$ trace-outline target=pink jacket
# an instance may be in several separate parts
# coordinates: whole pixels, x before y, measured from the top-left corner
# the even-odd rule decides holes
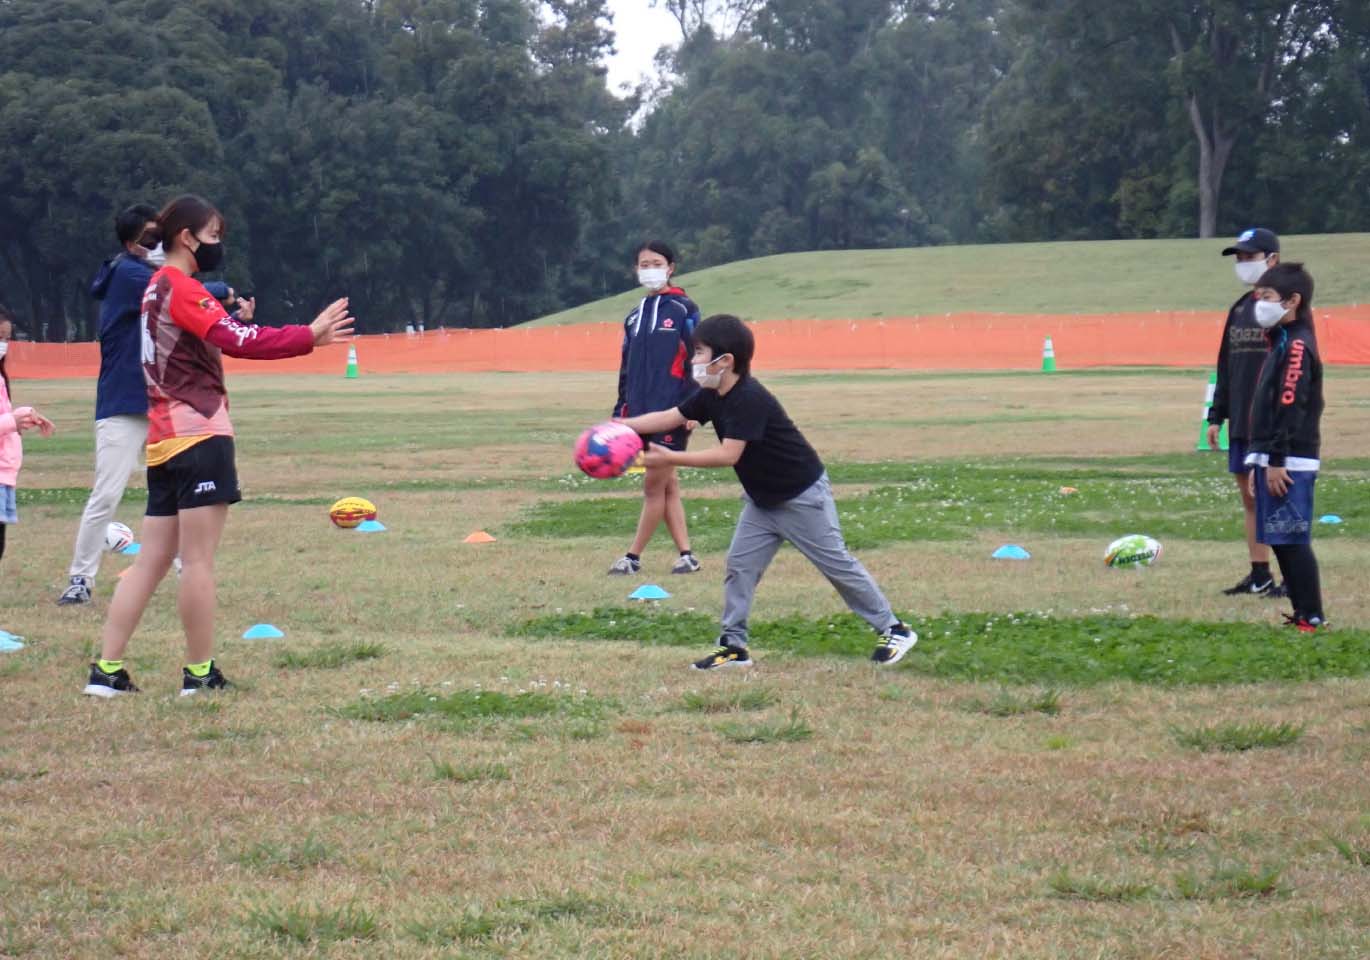
[[[21,436],[18,431],[15,416],[3,379],[0,379],[0,485],[17,486],[17,479],[23,456]],[[19,408],[24,411],[29,408]]]

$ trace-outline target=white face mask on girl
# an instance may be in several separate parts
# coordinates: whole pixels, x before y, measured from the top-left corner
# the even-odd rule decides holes
[[[1234,265],[1236,273],[1240,281],[1244,284],[1251,286],[1255,285],[1268,268],[1266,259],[1255,260],[1238,262]]]
[[[661,290],[666,286],[669,280],[669,273],[667,268],[661,267],[639,268],[637,275],[640,284],[645,288],[654,292]]]
[[[163,245],[160,243],[150,250],[145,258],[146,262],[155,268],[159,268],[165,264],[166,257]]]
[[[3,359],[7,354],[9,347],[9,341],[0,341],[0,359]]]
[[[715,389],[720,386],[723,371],[710,374],[707,369],[719,358],[707,362],[692,364],[692,375],[694,380],[700,387],[708,389]]]
[[[1263,328],[1269,329],[1278,325],[1288,311],[1283,303],[1262,300],[1256,302],[1254,307],[1256,323]]]

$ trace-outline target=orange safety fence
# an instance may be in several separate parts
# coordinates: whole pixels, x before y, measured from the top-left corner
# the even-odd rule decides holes
[[[1204,366],[1215,361],[1225,314],[1217,312],[1156,312],[1089,315],[1021,315],[966,313],[906,318],[835,320],[803,319],[762,321],[753,325],[757,340],[757,370],[848,369],[965,370],[1016,370],[1040,368],[1045,337],[1051,336],[1059,369],[1107,366]],[[605,323],[556,327],[524,327],[363,336],[355,339],[360,374],[381,373],[612,371],[618,368],[622,325]],[[20,380],[94,376],[100,368],[98,343],[61,344],[18,342],[11,345],[8,371]],[[1320,352],[1326,364],[1370,365],[1370,305],[1315,309]],[[226,369],[231,373],[343,374],[346,363],[346,346],[331,346],[304,357],[267,363],[225,358]]]

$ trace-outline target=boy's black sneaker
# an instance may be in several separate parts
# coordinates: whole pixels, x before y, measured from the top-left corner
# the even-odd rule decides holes
[[[207,675],[203,677],[197,677],[192,674],[188,667],[183,668],[183,684],[180,693],[181,697],[193,695],[203,690],[221,690],[231,685],[212,660],[210,669]]]
[[[871,656],[871,660],[882,666],[891,665],[898,662],[917,643],[918,635],[904,623],[898,623],[886,629],[880,636],[880,640]]]
[[[1262,579],[1253,573],[1249,574],[1231,588],[1224,589],[1222,593],[1229,596],[1244,595],[1269,595],[1275,587],[1273,578],[1268,576]]]
[[[125,694],[139,692],[139,688],[132,682],[127,670],[122,668],[109,675],[99,668],[98,664],[92,662],[88,682],[83,691],[83,694],[108,699]]]
[[[1289,597],[1287,583],[1281,582],[1280,584],[1272,586],[1264,595],[1268,598],[1273,599],[1283,599]]]
[[[684,553],[679,556],[671,569],[671,573],[680,575],[698,572],[701,568],[701,564],[692,553]]]
[[[692,664],[691,670],[710,670],[740,667],[751,667],[753,663],[746,648],[722,645],[716,652]]]

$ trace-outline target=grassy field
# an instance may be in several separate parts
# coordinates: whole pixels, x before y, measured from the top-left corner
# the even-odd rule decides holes
[[[737,262],[680,275],[679,281],[706,313],[727,311],[751,320],[794,318],[863,318],[967,312],[1086,314],[1160,310],[1223,310],[1242,290],[1232,272],[1232,259],[1218,255],[1232,240],[1165,240],[1077,242],[930,247],[912,249],[797,253]],[[1370,234],[1345,234],[1282,237],[1285,260],[1306,260],[1317,282],[1316,304],[1370,303],[1370,281],[1363,266],[1370,257]],[[571,309],[532,322],[541,325],[621,320],[642,295],[638,288],[619,295]],[[624,288],[634,284],[632,272],[625,264]]]
[[[881,672],[866,662],[873,640],[816,572],[787,548],[762,582],[754,614],[754,671],[715,677],[684,669],[711,646],[737,486],[727,472],[686,474],[687,507],[704,568],[692,577],[670,577],[671,549],[654,540],[638,580],[603,576],[629,537],[639,494],[632,480],[593,482],[571,472],[571,438],[605,409],[604,375],[235,379],[231,385],[245,502],[233,510],[220,558],[219,660],[238,689],[185,703],[176,697],[181,652],[172,581],[160,589],[130,650],[140,696],[102,703],[78,695],[122,557],[106,558],[92,609],[56,608],[92,458],[88,384],[19,382],[14,391],[58,420],[60,436],[27,442],[19,510],[0,569],[0,625],[30,644],[0,660],[0,957],[1154,958],[1352,958],[1370,955],[1370,604],[1363,581],[1370,522],[1370,372],[1331,369],[1319,509],[1346,519],[1315,533],[1332,630],[1309,638],[1279,627],[1277,602],[1219,594],[1246,570],[1235,493],[1218,456],[1193,453],[1205,374],[1179,370],[1046,375],[797,374],[766,378],[829,464],[849,541],[923,639],[901,665]],[[1100,561],[1108,540],[1135,531],[1163,540],[1164,559],[1148,571],[1108,571]],[[326,505],[349,493],[372,497],[389,532],[369,536],[331,528]],[[664,585],[672,599],[644,608],[626,597],[642,581]],[[235,640],[258,621],[280,625],[284,641]],[[1026,545],[1030,562],[990,560],[1003,542]],[[131,489],[118,517],[137,528],[142,489]],[[479,528],[497,542],[463,544]]]

